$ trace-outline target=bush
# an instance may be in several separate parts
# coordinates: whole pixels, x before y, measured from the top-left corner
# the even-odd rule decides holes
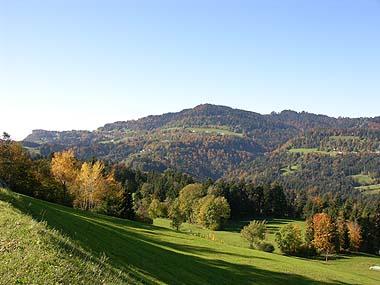
[[[153,199],[149,206],[148,211],[148,216],[153,220],[159,217],[166,217],[167,215],[166,205],[163,203],[162,203],[157,199]]]
[[[280,249],[284,254],[291,255],[296,255],[300,248],[302,244],[302,236],[301,229],[297,226],[292,224],[288,224],[280,229],[280,231],[276,233],[276,241]]]
[[[254,249],[254,245],[258,245],[261,241],[265,239],[265,234],[267,229],[266,226],[266,221],[260,221],[252,220],[249,225],[245,226],[241,231],[241,236],[249,242],[249,247]]]
[[[142,223],[149,224],[153,224],[153,220],[151,218],[146,216],[142,216],[136,215],[135,220]]]
[[[262,242],[257,245],[257,249],[258,249],[265,252],[271,253],[275,250],[274,246],[270,243],[266,242]]]
[[[305,244],[304,244],[300,246],[295,254],[295,256],[307,258],[313,257],[317,256],[317,251],[314,246]]]

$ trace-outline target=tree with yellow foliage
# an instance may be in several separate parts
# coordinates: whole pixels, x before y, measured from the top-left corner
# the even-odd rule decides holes
[[[70,189],[74,184],[76,180],[78,173],[78,168],[79,164],[76,158],[75,158],[73,150],[66,150],[68,151],[59,152],[55,153],[52,159],[51,164],[51,171],[55,179],[71,192]]]
[[[91,210],[100,203],[103,192],[105,192],[106,184],[102,174],[104,167],[101,162],[98,161],[93,164],[87,162],[83,163],[80,171],[77,177],[76,184],[74,206],[78,207],[85,210]]]
[[[106,176],[104,174],[104,167],[103,162],[97,161],[93,164],[88,162],[83,163],[80,171],[77,177],[75,185],[76,185],[74,204],[75,206],[85,210],[95,210],[102,206],[107,201],[110,205],[114,201],[122,198],[122,186],[114,178],[113,172]]]

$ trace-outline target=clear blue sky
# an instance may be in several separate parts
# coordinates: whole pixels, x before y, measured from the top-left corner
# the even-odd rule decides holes
[[[183,109],[207,102],[232,106],[262,113],[286,109],[303,110],[337,116],[380,116],[380,0],[278,0],[216,1],[116,0],[54,0],[44,1],[0,0],[0,131],[6,130],[19,140],[34,128],[57,129],[93,129],[105,123]]]

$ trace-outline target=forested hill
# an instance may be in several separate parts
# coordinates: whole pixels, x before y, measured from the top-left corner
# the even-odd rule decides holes
[[[24,146],[28,148],[33,154],[46,156],[53,152],[69,148],[73,148],[81,159],[90,159],[94,157],[112,161],[122,161],[131,166],[145,170],[155,170],[162,171],[168,168],[173,168],[201,179],[210,178],[217,179],[242,167],[246,173],[244,166],[268,156],[272,152],[277,153],[281,149],[300,146],[303,137],[303,147],[315,147],[319,142],[313,142],[312,131],[333,136],[358,136],[360,140],[351,144],[359,143],[357,148],[361,148],[366,140],[377,141],[380,128],[380,117],[374,118],[335,118],[303,112],[286,111],[265,115],[223,106],[204,104],[191,109],[187,109],[179,112],[147,117],[137,120],[117,122],[108,124],[94,131],[69,131],[61,132],[36,130],[23,141]],[[376,144],[370,144],[366,143],[366,147],[376,153]]]

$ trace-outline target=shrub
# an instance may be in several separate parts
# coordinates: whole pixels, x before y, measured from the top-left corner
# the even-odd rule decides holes
[[[291,224],[288,224],[281,228],[279,232],[276,233],[276,241],[279,246],[280,250],[285,254],[290,255],[296,255],[300,248],[302,244],[302,236],[301,231],[299,227]]]
[[[148,214],[151,219],[154,219],[160,217],[165,217],[166,215],[166,211],[164,203],[162,203],[157,199],[153,199],[149,206],[148,210]]]
[[[260,242],[260,241],[264,240],[266,231],[266,221],[258,221],[252,220],[249,225],[245,226],[241,231],[241,236],[249,242],[249,247],[253,249],[255,244],[257,246]]]
[[[318,255],[316,248],[313,245],[309,244],[302,244],[298,249],[296,253],[295,252],[295,256],[307,258],[314,257]]]
[[[271,253],[275,250],[274,246],[270,243],[266,242],[260,242],[259,244],[258,242],[257,249],[258,249],[265,252]]]

